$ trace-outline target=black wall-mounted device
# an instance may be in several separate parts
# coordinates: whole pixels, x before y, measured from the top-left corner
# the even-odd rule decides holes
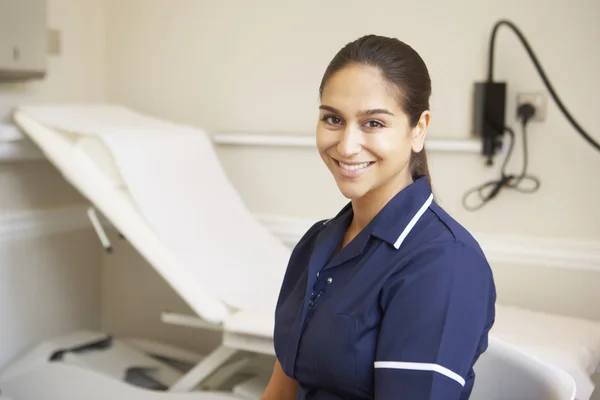
[[[507,86],[505,82],[494,81],[494,52],[496,35],[501,26],[507,26],[515,33],[525,48],[542,80],[560,110],[578,133],[593,147],[600,151],[600,143],[593,139],[576,121],[566,108],[556,93],[531,47],[525,37],[515,24],[507,20],[500,20],[494,25],[490,39],[488,71],[486,82],[475,82],[474,100],[473,127],[474,134],[481,138],[482,146],[481,154],[485,156],[487,165],[492,165],[495,154],[502,150],[504,146],[504,138],[510,139],[505,150],[499,179],[486,182],[467,191],[463,197],[463,205],[467,210],[474,211],[481,209],[485,204],[498,195],[503,188],[507,188],[517,190],[522,193],[535,193],[540,186],[540,181],[527,173],[528,160],[527,143],[527,127],[536,110],[534,104],[523,104],[518,109],[517,118],[521,125],[523,144],[523,165],[520,174],[512,174],[505,171],[514,146],[515,134],[512,128],[506,124],[505,118]],[[476,205],[469,205],[467,199],[473,194],[478,195],[480,203]],[[532,184],[523,188],[523,182],[528,182]]]
[[[486,164],[490,166],[493,162],[493,156],[502,148],[502,140],[506,125],[506,96],[507,86],[505,82],[476,82],[474,94],[474,133],[482,139],[482,153],[487,159]]]

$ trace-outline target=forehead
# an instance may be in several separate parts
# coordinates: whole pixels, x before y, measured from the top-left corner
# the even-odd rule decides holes
[[[384,79],[381,73],[377,68],[369,66],[358,66],[354,65],[343,68],[331,76],[323,88],[322,103],[336,108],[342,111],[351,113],[362,110],[384,108],[390,110],[396,114],[401,112],[397,99],[397,94],[392,85]]]

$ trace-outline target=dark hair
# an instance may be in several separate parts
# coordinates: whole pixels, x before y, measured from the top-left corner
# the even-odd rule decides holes
[[[373,66],[378,68],[389,82],[394,85],[398,95],[399,104],[408,115],[411,128],[417,125],[423,111],[429,110],[429,100],[431,93],[431,82],[428,70],[423,60],[413,48],[398,39],[374,35],[366,35],[346,45],[337,53],[328,66],[322,79],[319,90],[319,95],[322,96],[324,86],[331,76],[345,67],[353,64]],[[409,165],[411,174],[414,180],[425,175],[431,184],[431,181],[425,149],[420,152],[411,154]]]

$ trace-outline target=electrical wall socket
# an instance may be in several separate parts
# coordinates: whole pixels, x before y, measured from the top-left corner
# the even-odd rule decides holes
[[[532,104],[535,108],[535,113],[531,120],[537,122],[543,122],[546,117],[546,104],[547,100],[545,95],[541,93],[517,93],[516,117],[518,118],[518,108],[523,104],[528,103]]]

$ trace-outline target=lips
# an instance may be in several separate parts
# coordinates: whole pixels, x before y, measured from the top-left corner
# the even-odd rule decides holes
[[[370,169],[370,168],[375,162],[372,161],[356,162],[349,163],[333,159],[336,165],[340,175],[346,178],[356,178],[358,177]]]
[[[358,164],[347,164],[340,161],[338,161],[338,165],[346,170],[350,171],[355,170],[359,170],[365,168],[369,166],[370,162],[366,162]]]

